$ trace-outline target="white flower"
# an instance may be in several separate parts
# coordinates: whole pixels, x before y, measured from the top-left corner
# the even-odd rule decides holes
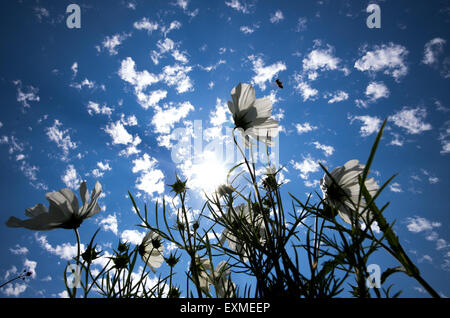
[[[159,268],[164,261],[163,252],[164,249],[162,244],[160,235],[153,231],[149,231],[143,239],[141,244],[139,247],[139,253],[142,259],[149,267],[153,272],[156,272],[155,268]]]
[[[216,269],[213,268],[209,259],[207,258],[200,258],[196,256],[197,271],[199,282],[199,287],[205,292],[210,293],[210,285],[215,286],[216,294],[217,298],[222,298],[231,296],[233,291],[236,287],[229,277],[231,272],[228,263],[225,261],[221,261],[218,265]]]
[[[97,202],[102,190],[101,184],[97,181],[90,197],[87,188],[86,183],[84,180],[80,186],[80,195],[83,205],[79,208],[78,200],[74,193],[68,188],[61,189],[57,192],[46,193],[46,197],[50,204],[48,212],[44,204],[38,204],[31,208],[26,209],[25,214],[29,219],[25,220],[21,220],[15,217],[10,217],[6,224],[9,227],[17,228],[21,227],[33,230],[51,230],[56,228],[75,229],[79,227],[84,220],[97,214],[101,210]]]
[[[225,261],[221,261],[217,267],[214,271],[210,276],[210,282],[215,286],[216,294],[217,298],[223,298],[233,296],[236,285],[231,281],[230,276],[231,271],[230,271],[228,263]]]
[[[227,215],[223,217],[224,219],[224,223],[234,228],[244,226],[257,235],[260,243],[264,243],[266,240],[266,233],[262,215],[256,213],[249,208],[248,204],[242,204],[232,209],[229,209]],[[226,240],[228,244],[228,248],[239,254],[245,263],[248,259],[247,253],[248,247],[246,243],[239,240],[231,230],[227,226],[222,233],[221,240],[220,239],[222,245]]]
[[[219,185],[216,191],[216,193],[220,196],[218,197],[229,196],[233,195],[234,189],[231,185],[225,184],[221,184],[223,185]]]
[[[338,213],[346,223],[351,224],[353,218],[353,223],[358,219],[362,219],[366,222],[370,222],[370,214],[369,210],[363,211],[367,206],[363,197],[361,196],[358,213],[356,214],[360,192],[360,188],[358,176],[362,175],[365,166],[357,161],[359,160],[349,160],[343,167],[341,166],[334,169],[330,174],[332,178],[326,174],[324,176],[320,181],[320,186],[326,200],[330,205],[338,210]],[[373,196],[377,193],[379,186],[373,178],[368,178],[364,183],[370,195]]]
[[[210,261],[208,258],[201,258],[197,255],[196,254],[195,259],[197,274],[199,282],[199,286],[203,291],[208,292],[210,291],[209,285],[210,281],[208,273],[212,268]]]
[[[233,120],[236,128],[240,128],[244,131],[245,141],[245,145],[249,147],[249,137],[259,140],[270,146],[273,145],[272,138],[278,133],[278,122],[269,118],[272,116],[272,103],[269,98],[256,99],[255,89],[250,84],[240,83],[231,90],[232,102],[228,101],[228,107],[233,116]]]

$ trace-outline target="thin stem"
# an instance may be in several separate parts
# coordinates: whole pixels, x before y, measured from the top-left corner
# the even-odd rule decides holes
[[[78,271],[80,263],[81,248],[80,239],[79,233],[77,228],[75,228],[74,231],[76,235],[77,243],[77,250],[76,265],[77,263],[76,272],[75,283],[73,287],[73,298],[76,298],[76,294],[78,286],[76,286],[78,282],[79,277],[77,276],[81,273],[78,273]]]

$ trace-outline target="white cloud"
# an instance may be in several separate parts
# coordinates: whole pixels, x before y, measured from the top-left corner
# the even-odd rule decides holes
[[[440,132],[439,139],[441,141],[442,149],[440,152],[441,154],[445,154],[450,153],[450,138],[449,140],[450,134],[450,121],[446,121],[443,126],[443,127],[440,128]]]
[[[193,91],[193,86],[192,82],[190,78],[187,74],[192,71],[192,66],[187,66],[175,64],[176,65],[170,66],[168,65],[163,68],[163,71],[160,77],[168,86],[176,86],[176,89],[179,94],[184,92]]]
[[[256,74],[252,77],[252,83],[258,85],[262,91],[266,89],[266,82],[271,82],[278,73],[287,69],[285,64],[283,62],[279,61],[273,64],[266,66],[263,60],[260,56],[251,55],[247,58],[252,62],[253,70]]]
[[[299,74],[294,74],[294,79],[296,83],[295,90],[299,92],[302,96],[303,97],[303,101],[307,101],[308,99],[315,100],[318,93],[318,89],[312,88],[305,80],[304,82],[303,76]]]
[[[406,224],[407,228],[410,232],[417,233],[423,232],[426,231],[430,231],[433,229],[441,226],[441,223],[437,222],[433,222],[426,219],[418,216],[413,216],[415,217],[408,217],[406,220]]]
[[[95,82],[90,80],[86,78],[82,81],[83,82],[77,83],[75,82],[70,84],[70,87],[76,88],[76,89],[80,90],[84,87],[86,87],[90,89],[92,89],[96,87]]]
[[[342,90],[338,91],[334,94],[331,95],[332,98],[328,100],[328,102],[329,104],[343,101],[347,100],[349,96],[345,91],[340,91]]]
[[[248,26],[242,26],[240,27],[240,31],[245,34],[251,34],[255,32],[259,27],[259,25],[253,25],[252,27]]]
[[[120,70],[119,68],[118,74],[123,80],[135,86],[136,93],[141,92],[146,88],[151,85],[158,82],[159,80],[158,76],[152,74],[145,70],[143,71],[136,71],[136,66],[134,60],[130,57],[128,57],[124,60],[122,60]]]
[[[425,44],[424,52],[424,56],[422,62],[425,64],[429,65],[434,64],[438,62],[438,57],[443,53],[443,49],[446,42],[444,39],[440,38],[434,38]]]
[[[249,8],[249,7],[246,3],[242,2],[239,0],[232,0],[230,1],[225,1],[225,3],[227,6],[232,8],[242,13],[246,14],[250,13]]]
[[[403,192],[403,191],[400,184],[395,182],[396,183],[393,183],[389,185],[389,189],[393,192],[394,192],[398,193]]]
[[[65,171],[63,177],[62,175],[61,179],[68,188],[74,189],[78,189],[81,182],[82,181],[74,166],[71,164],[69,164]]]
[[[168,134],[174,126],[177,123],[188,116],[189,112],[194,111],[194,106],[189,102],[184,102],[177,105],[176,107],[172,102],[168,105],[164,105],[164,107],[155,107],[155,113],[153,117],[151,122],[154,127],[154,131],[161,134]]]
[[[365,92],[366,96],[371,100],[369,101],[375,101],[381,98],[387,98],[390,94],[389,90],[385,84],[381,82],[371,82],[367,87]]]
[[[12,296],[17,297],[21,294],[26,291],[27,287],[27,284],[23,283],[12,283],[6,286],[7,287],[2,288],[2,292],[7,296]]]
[[[314,145],[316,149],[322,150],[327,157],[333,154],[335,150],[334,147],[326,145],[323,145],[316,141],[317,142],[313,142],[313,146]]]
[[[412,108],[404,107],[403,109],[392,116],[388,119],[391,121],[397,126],[405,129],[408,134],[419,134],[425,131],[431,130],[432,126],[429,124],[424,122],[426,115],[426,109],[422,107]]]
[[[124,230],[121,234],[121,241],[124,242],[131,243],[136,245],[140,245],[141,244],[144,237],[145,237],[145,233],[140,232],[137,230]]]
[[[123,33],[124,34],[116,34],[112,36],[107,36],[102,43],[103,48],[107,50],[110,55],[117,55],[118,53],[118,48],[122,43],[126,39],[131,36],[131,34],[127,34]]]
[[[307,28],[307,21],[308,21],[306,17],[299,17],[297,21],[297,24],[295,30],[297,32],[301,32],[306,30]]]
[[[333,48],[329,45],[327,49],[315,49],[310,52],[302,61],[303,65],[303,70],[308,71],[316,71],[321,69],[326,70],[335,70],[339,68],[340,59],[334,56],[333,55]]]
[[[75,77],[77,75],[78,71],[78,63],[76,62],[75,61],[71,67],[72,73],[73,71],[73,76]]]
[[[188,5],[188,0],[176,0],[176,1],[175,5],[179,7],[184,10],[186,10]]]
[[[117,214],[111,214],[104,218],[103,218],[99,221],[99,225],[101,226],[104,231],[110,231],[116,235],[118,234],[118,221],[116,215]]]
[[[284,18],[283,14],[281,10],[277,10],[274,14],[271,15],[270,20],[271,23],[277,23],[283,20]]]
[[[141,93],[137,96],[141,106],[145,109],[148,109],[149,107],[153,107],[157,106],[159,102],[167,97],[167,91],[165,90],[157,89],[159,90],[152,91],[147,95],[148,94]]]
[[[354,120],[358,120],[362,122],[363,123],[360,129],[360,135],[363,137],[367,137],[373,134],[378,132],[381,126],[382,122],[383,121],[379,118],[366,115],[367,116],[359,116],[349,117],[350,121],[351,125],[352,124]]]
[[[210,112],[210,123],[214,126],[220,126],[227,122],[230,118],[231,116],[229,112],[227,103],[226,102],[222,102],[221,99],[217,98],[216,100],[216,104],[215,109]]]
[[[12,269],[7,270],[4,277],[4,280],[6,280],[10,279],[11,276],[17,274],[18,271],[16,266],[13,265],[11,268]]]
[[[65,260],[69,261],[73,259],[73,258],[77,256],[77,244],[64,243],[60,245],[53,246],[48,242],[47,237],[48,236],[42,235],[42,236],[37,233],[34,234],[36,240],[40,245],[41,247],[50,253],[56,255],[62,259]],[[85,250],[85,248],[84,244],[81,244],[81,250]]]
[[[36,278],[36,272],[37,262],[35,261],[30,260],[26,258],[24,262],[24,266],[26,271],[29,272],[31,272],[31,276],[33,279]]]
[[[10,252],[16,255],[24,255],[28,253],[28,248],[20,246],[19,244],[16,244],[14,248],[9,248]]]
[[[150,34],[154,31],[158,29],[158,23],[150,21],[146,18],[145,17],[140,20],[141,21],[134,22],[133,26],[138,30],[145,30]]]
[[[39,89],[35,87],[31,86],[27,86],[27,90],[24,92],[22,89],[22,82],[18,80],[12,82],[17,86],[17,102],[21,103],[24,108],[23,109],[29,108],[31,107],[29,103],[30,102],[38,102],[40,101],[40,97],[38,95]]]
[[[365,54],[355,62],[354,67],[361,71],[376,72],[383,71],[384,74],[392,76],[397,81],[406,75],[408,71],[405,60],[408,54],[408,50],[403,46],[391,43],[387,44],[383,44],[380,46],[375,46],[373,51],[369,51],[365,50]]]
[[[90,101],[89,100],[87,108],[89,115],[98,114],[100,114],[110,116],[112,113],[112,108],[108,107],[105,105],[101,106],[97,103]]]
[[[151,196],[155,193],[161,195],[164,191],[164,175],[161,170],[157,169],[158,161],[154,158],[150,157],[146,152],[142,157],[137,159],[133,160],[133,164],[132,173],[140,173],[140,175],[136,181],[136,188],[140,190],[145,192]]]
[[[306,122],[303,124],[300,123],[295,125],[295,126],[297,130],[298,134],[301,134],[315,130],[319,129],[318,128],[317,126],[312,126],[310,123]]]
[[[72,141],[69,134],[69,130],[59,129],[62,127],[62,123],[57,119],[55,119],[53,126],[46,128],[46,134],[50,140],[56,143],[57,147],[63,151],[63,155],[62,159],[65,160],[68,154],[71,149],[75,149],[78,147],[76,143]]]
[[[308,154],[306,157],[303,157],[303,161],[299,162],[291,161],[291,163],[294,169],[300,171],[300,177],[305,180],[309,178],[309,173],[314,173],[319,171],[320,166],[316,161],[316,160],[311,157],[312,156]]]
[[[104,128],[105,132],[109,134],[112,138],[113,140],[113,144],[122,144],[126,145],[133,142],[133,136],[130,134],[128,132],[124,126],[120,121],[116,121],[118,122],[112,122]]]

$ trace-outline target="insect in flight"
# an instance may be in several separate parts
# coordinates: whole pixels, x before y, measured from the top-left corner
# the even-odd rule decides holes
[[[278,79],[277,78],[276,83],[280,89],[283,89],[283,85],[281,81]]]

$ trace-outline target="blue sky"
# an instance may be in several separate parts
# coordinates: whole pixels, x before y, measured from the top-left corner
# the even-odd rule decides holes
[[[69,187],[77,193],[80,180],[87,180],[90,190],[98,180],[103,185],[102,212],[82,225],[80,232],[84,245],[99,226],[98,244],[109,254],[120,239],[138,243],[145,233],[134,225],[138,222],[127,194],[128,189],[135,195],[140,206],[147,201],[152,208],[156,199],[171,195],[168,185],[174,182],[176,172],[190,181],[190,203],[195,210],[201,208],[201,188],[214,189],[232,163],[217,158],[217,153],[205,151],[207,145],[220,139],[232,125],[227,106],[232,88],[240,82],[253,84],[258,97],[270,96],[274,106],[273,117],[280,122],[278,153],[285,190],[305,200],[307,193],[319,191],[318,182],[323,173],[316,162],[320,161],[330,168],[342,165],[350,159],[366,160],[377,131],[384,119],[389,118],[371,173],[380,184],[397,172],[396,178],[379,199],[379,203],[392,202],[385,214],[389,221],[396,220],[395,227],[403,245],[430,284],[442,295],[450,296],[449,201],[450,111],[449,85],[450,77],[450,1],[257,1],[231,0],[209,1],[192,0],[146,1],[53,1],[1,1],[0,27],[3,31],[0,73],[1,108],[0,115],[0,191],[3,204],[1,215],[0,281],[6,281],[26,268],[33,269],[34,275],[0,290],[1,297],[64,297],[63,267],[76,251],[74,233],[62,229],[46,232],[7,228],[4,223],[12,215],[23,219],[25,209],[46,201],[45,193]],[[427,297],[416,281],[399,275],[390,281],[408,297]],[[180,152],[180,134],[194,145],[193,130],[202,123],[204,155],[194,151],[189,154]],[[81,6],[81,29],[69,29],[66,25],[66,8],[71,2]],[[366,24],[368,3],[378,3],[381,9],[381,28],[368,28]],[[384,268],[396,265],[390,258],[378,254],[374,261]],[[282,90],[274,84],[277,77],[285,84]]]

